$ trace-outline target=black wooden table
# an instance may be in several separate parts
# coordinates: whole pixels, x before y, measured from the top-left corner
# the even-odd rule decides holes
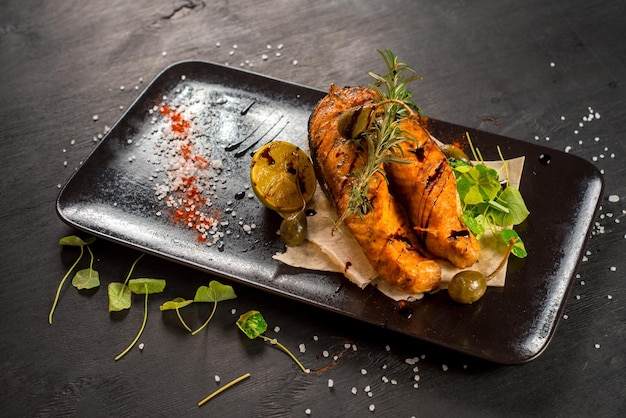
[[[474,2],[348,1],[69,1],[8,0],[0,5],[0,157],[2,246],[0,316],[2,326],[0,392],[1,416],[376,416],[623,416],[626,411],[624,282],[626,238],[624,169],[626,125],[626,30],[624,1],[478,1]],[[80,293],[65,283],[51,327],[47,319],[58,283],[78,255],[78,249],[58,246],[59,238],[78,233],[56,217],[55,202],[61,186],[153,78],[169,65],[182,59],[211,61],[320,89],[330,86],[369,84],[368,70],[381,68],[376,48],[390,48],[424,77],[414,89],[416,102],[432,117],[568,152],[594,163],[604,174],[605,194],[593,231],[552,341],[539,358],[520,366],[498,366],[232,282],[239,298],[221,302],[207,331],[192,337],[178,325],[175,315],[159,312],[158,305],[177,296],[188,297],[215,277],[150,255],[138,262],[135,276],[167,278],[167,291],[150,298],[147,325],[137,347],[118,362],[113,359],[133,339],[142,321],[141,297],[126,314],[112,315],[107,312],[106,284],[125,279],[138,251],[100,239],[91,245],[102,284],[99,290]],[[249,309],[259,309],[268,320],[272,334],[317,372],[305,375],[277,348],[245,337],[234,327],[235,318]],[[251,376],[198,408],[197,403],[211,392],[247,372]],[[197,308],[198,318],[211,309]]]

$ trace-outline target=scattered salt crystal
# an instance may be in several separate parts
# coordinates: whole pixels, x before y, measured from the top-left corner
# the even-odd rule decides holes
[[[364,388],[364,392],[371,392],[371,388],[369,384],[368,386],[367,386]]]
[[[333,388],[334,386],[334,381],[332,379],[328,379],[328,386],[329,388]]]
[[[414,379],[415,382],[419,382],[421,378],[420,379],[420,375],[416,375],[415,374]]]
[[[275,326],[274,328],[274,332],[278,333],[280,332],[280,328],[279,326]]]
[[[167,51],[163,51],[162,54],[162,56],[166,56],[167,55]]]
[[[236,310],[234,307],[232,310],[231,308],[231,313],[232,315],[236,314]]]
[[[327,358],[328,356],[329,358],[329,352],[325,350],[322,352],[323,357]]]
[[[307,415],[311,415],[312,412],[310,408],[308,408],[305,410],[305,414]]]
[[[144,343],[140,343],[138,346],[139,350],[143,350],[144,348]]]
[[[597,344],[597,343],[593,346],[597,349],[601,348],[600,347],[600,344]]]
[[[569,318],[567,314],[564,314],[563,317],[563,319],[567,320]]]
[[[388,383],[389,381],[389,380],[386,376],[382,376],[381,379],[384,383]]]
[[[299,348],[300,353],[302,353],[306,352],[306,349],[305,344],[301,344],[300,343]]]
[[[367,370],[365,369],[361,369],[361,373],[362,375],[366,375],[367,374]]]
[[[349,349],[351,346],[351,344],[347,343],[345,345],[344,343],[344,348],[347,349]]]
[[[354,395],[356,395],[358,391],[356,387],[352,387],[351,392]]]
[[[99,116],[97,115],[93,115],[92,117],[93,121],[97,121],[99,118]]]
[[[294,66],[297,65],[298,65],[298,60],[293,60],[292,63]]]
[[[375,405],[374,404],[370,404],[369,407],[369,409],[372,413],[375,409]]]
[[[618,269],[614,266],[611,266],[610,269],[610,271],[614,272],[615,271]]]
[[[219,48],[220,46],[221,48],[221,43],[219,42],[217,42],[216,41],[215,46]]]
[[[608,201],[614,203],[619,201],[620,199],[621,198],[617,195],[611,195],[608,197]]]
[[[262,54],[261,58],[265,61],[268,60],[269,56],[266,54]]]
[[[556,64],[554,62],[550,62],[550,67],[555,67]]]
[[[611,300],[612,299],[612,295],[607,295],[607,299]]]
[[[75,145],[75,141],[73,138],[70,142],[70,145]]]
[[[215,376],[214,378],[216,383],[219,383],[221,379],[220,380],[220,376],[216,375]]]
[[[120,88],[120,90],[123,90],[121,91],[125,90],[125,86],[121,85]]]
[[[385,349],[388,353],[391,349],[389,345],[386,345],[385,348]]]

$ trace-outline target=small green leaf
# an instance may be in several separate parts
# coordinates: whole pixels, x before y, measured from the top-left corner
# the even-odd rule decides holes
[[[78,271],[73,278],[72,281],[73,286],[80,290],[88,289],[92,289],[100,286],[99,273],[91,268],[87,268]]]
[[[191,300],[187,300],[183,298],[179,297],[169,301],[164,302],[159,308],[162,311],[178,309],[182,308],[191,304],[195,301]]]
[[[254,310],[250,310],[240,316],[236,323],[239,328],[248,338],[253,339],[259,336],[264,333],[267,329],[267,324],[262,315],[259,311]]]
[[[507,187],[497,198],[497,202],[508,209],[508,213],[505,212],[492,207],[489,211],[489,215],[496,225],[502,226],[517,225],[524,221],[529,214],[529,212],[521,195],[518,189],[511,187]]]
[[[516,257],[521,258],[526,258],[527,254],[524,244],[522,240],[514,229],[503,229],[501,232],[501,236],[508,245],[511,238],[515,239],[515,242],[511,251]]]
[[[85,240],[84,240],[77,236],[73,235],[69,236],[67,236],[60,239],[59,242],[60,245],[69,246],[79,246],[81,247],[92,243],[97,239],[94,237],[90,237]]]
[[[197,290],[194,298],[194,302],[218,302],[226,300],[234,299],[237,297],[232,287],[231,286],[222,284],[216,281],[212,281],[209,283],[209,287],[205,286],[200,286]]]
[[[120,311],[131,308],[132,294],[130,288],[122,283],[116,282],[111,282],[108,286],[108,308],[109,312],[113,312]]]
[[[138,294],[146,294],[160,293],[164,290],[166,285],[166,281],[162,279],[142,278],[138,278],[129,280],[128,286],[133,293]]]

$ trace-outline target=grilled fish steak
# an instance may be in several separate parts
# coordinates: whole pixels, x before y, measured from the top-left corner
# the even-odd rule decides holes
[[[438,288],[442,268],[433,260],[428,258],[420,248],[416,236],[400,203],[393,197],[383,176],[377,175],[370,180],[367,198],[372,208],[362,216],[351,214],[345,218],[344,223],[361,247],[372,266],[384,281],[408,293],[424,293]],[[372,101],[374,93],[368,89],[359,87],[338,88],[331,84],[329,92],[319,103],[311,115],[309,122],[309,142],[312,160],[322,187],[334,203],[340,217],[348,208],[349,191],[353,188],[354,177],[350,175],[360,169],[364,163],[364,150],[354,141],[341,137],[338,131],[338,121],[342,114],[349,109]]]
[[[450,261],[456,267],[465,268],[474,264],[479,259],[480,249],[478,241],[461,219],[462,210],[454,174],[444,154],[415,118],[406,118],[399,126],[404,135],[415,141],[403,141],[400,145],[402,149],[402,157],[408,164],[387,163],[384,168],[394,194],[407,210],[410,221],[417,233],[419,241],[433,256]]]

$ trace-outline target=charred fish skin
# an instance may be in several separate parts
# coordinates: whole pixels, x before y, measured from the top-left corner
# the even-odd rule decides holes
[[[441,268],[435,261],[425,258],[419,246],[406,216],[397,200],[392,196],[386,181],[380,176],[376,176],[370,180],[367,198],[373,208],[362,216],[352,214],[345,218],[344,223],[361,247],[374,268],[383,280],[407,293],[422,293],[432,291],[438,287],[441,275]],[[361,155],[366,151],[356,142],[342,137],[338,130],[338,121],[342,114],[352,108],[372,101],[375,96],[374,92],[362,87],[338,88],[331,84],[329,92],[318,104],[309,119],[309,144],[313,163],[322,187],[334,203],[340,216],[347,210],[349,193],[353,185],[353,173],[360,169],[365,162]]]
[[[401,142],[403,158],[408,164],[391,163],[384,166],[393,191],[407,209],[408,215],[416,231],[419,241],[433,256],[450,261],[455,267],[464,268],[471,266],[479,259],[480,247],[478,241],[461,219],[462,209],[454,174],[445,156],[416,118],[408,118],[401,123],[402,133],[414,140]]]

